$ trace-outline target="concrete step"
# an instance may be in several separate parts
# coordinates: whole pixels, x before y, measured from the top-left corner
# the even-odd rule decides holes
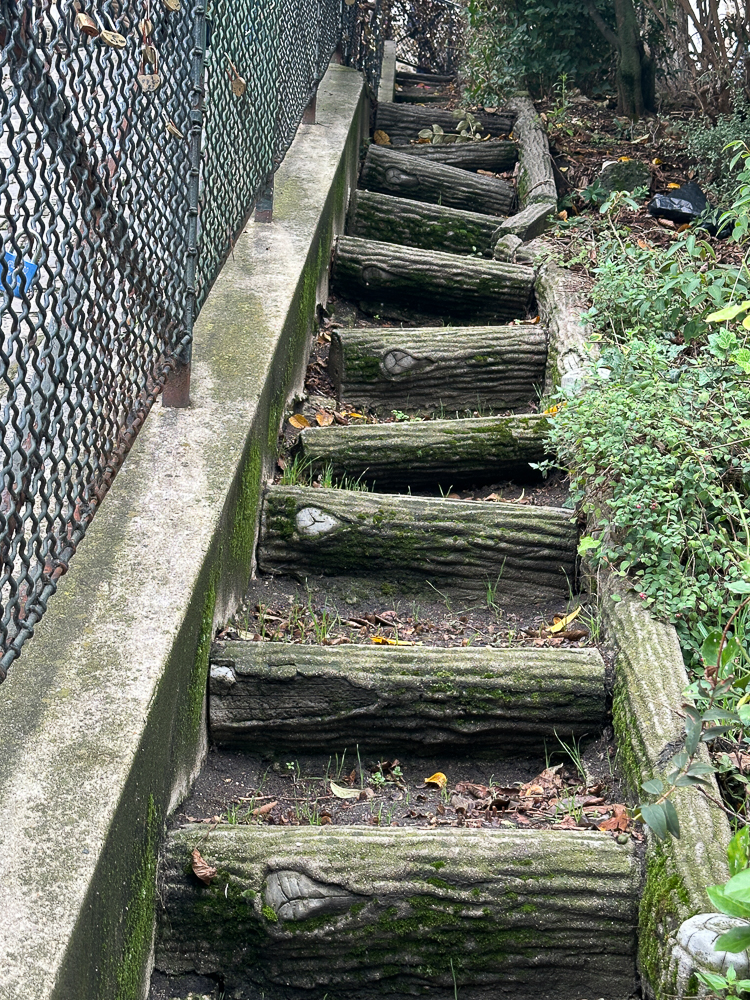
[[[605,666],[598,649],[526,649],[398,647],[367,645],[317,646],[276,642],[223,641],[212,649],[209,706],[210,736],[216,744],[234,748],[307,750],[332,753],[341,747],[358,745],[367,752],[489,751],[502,755],[542,753],[545,740],[593,735],[606,725]]]
[[[462,120],[464,112],[460,110],[450,111],[439,109],[430,109],[392,103],[380,103],[377,108],[376,129],[385,132],[389,137],[393,145],[408,144],[417,139],[419,131],[437,124],[446,132],[455,132],[457,124]],[[512,130],[516,117],[515,112],[501,111],[495,114],[483,113],[475,114],[484,135],[488,134],[494,137],[508,136]]]
[[[545,326],[537,325],[396,328],[390,327],[339,329],[332,331],[329,371],[340,399],[388,415],[395,409],[411,413],[484,409],[508,409],[525,405],[537,396],[537,390],[544,385],[548,335]]]
[[[221,977],[227,997],[278,1000],[427,995],[448,1000],[457,988],[461,1000],[495,1000],[499,997],[563,1000],[628,998],[636,986],[636,929],[642,874],[636,845],[597,831],[426,829],[354,827],[207,827],[194,825],[170,832],[164,849],[155,966],[164,973],[192,971]],[[218,873],[208,887],[189,870],[194,847]]]
[[[457,595],[486,595],[488,585],[497,588],[497,596],[532,601],[568,596],[575,579],[578,529],[573,513],[559,508],[472,503],[455,500],[295,486],[272,486],[267,489],[263,503],[258,562],[263,572],[357,576],[407,593],[435,589]]]
[[[515,478],[528,481],[533,477],[529,463],[541,461],[545,454],[545,438],[549,428],[547,419],[540,415],[514,415],[446,420],[433,420],[308,428],[300,436],[301,453],[316,472],[330,467],[336,482],[344,476],[369,484],[379,491],[437,492],[439,486],[446,494],[453,487]]]

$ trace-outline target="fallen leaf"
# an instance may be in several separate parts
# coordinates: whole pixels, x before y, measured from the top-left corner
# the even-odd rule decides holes
[[[447,778],[445,774],[441,772],[437,772],[424,780],[424,784],[431,784],[436,786],[441,789],[445,788],[447,784]]]
[[[578,617],[582,609],[580,605],[577,609],[568,615],[563,617],[559,617],[555,616],[555,622],[547,631],[552,634],[563,631],[568,625]]]
[[[682,186],[680,184],[672,182],[671,182],[667,184],[667,188],[670,189],[678,189]]]
[[[257,807],[251,811],[251,815],[256,816],[263,816],[268,814],[279,802],[275,800],[260,806],[262,807]]]
[[[334,419],[333,414],[324,411],[320,411],[316,413],[316,420],[319,426],[329,426],[333,423]]]
[[[576,820],[572,815],[568,814],[562,820],[557,826],[561,829],[570,829],[577,828],[578,824]]]
[[[477,799],[485,799],[489,794],[489,790],[488,786],[467,782],[458,782],[455,787],[455,791],[460,794],[467,794]]]
[[[310,423],[304,415],[300,414],[294,414],[289,419],[289,424],[298,429],[310,427]]]
[[[645,240],[640,238],[636,241],[639,247],[644,250],[651,249],[651,245]]]
[[[391,141],[389,135],[385,131],[381,130],[376,130],[373,135],[373,141],[378,145],[389,145]]]
[[[332,817],[326,813],[322,813],[320,816],[320,825],[327,825],[332,823]]]
[[[537,315],[529,321],[531,325],[535,325],[540,323],[541,319],[540,315]]]
[[[368,787],[359,791],[358,796],[359,801],[366,801],[375,797],[375,791],[370,787]]]
[[[409,646],[422,645],[422,643],[416,643],[412,641],[406,640],[393,639],[387,637],[375,636],[371,638],[371,642],[377,644],[383,644],[393,646]]]
[[[342,799],[359,799],[360,795],[360,789],[349,788],[339,785],[332,781],[330,783],[330,789],[333,795]]]
[[[567,630],[559,634],[559,638],[569,641],[575,642],[588,636],[588,630],[579,627]]]
[[[690,223],[684,223],[677,227],[677,232],[680,233],[687,231],[690,227]]]
[[[657,166],[662,164],[664,162],[659,158],[657,157],[652,160],[652,164]]]
[[[619,158],[619,162],[630,162],[631,158],[627,156],[623,156]]]
[[[349,411],[343,413],[343,417],[366,419],[365,415],[355,411]]]
[[[205,885],[210,885],[212,881],[217,875],[217,869],[209,865],[202,857],[197,848],[192,850],[192,862],[191,866],[194,873],[198,879],[202,881]]]
[[[557,217],[561,219],[563,221],[567,221],[568,217],[568,214],[566,210],[562,210],[564,211],[559,212]]]
[[[626,806],[619,804],[613,805],[613,816],[598,825],[598,829],[602,831],[626,831],[630,823],[630,819]]]

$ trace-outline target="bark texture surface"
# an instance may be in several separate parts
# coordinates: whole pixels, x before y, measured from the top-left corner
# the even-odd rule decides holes
[[[514,134],[519,144],[519,171],[517,185],[519,202],[523,208],[538,202],[557,203],[557,190],[554,178],[548,140],[545,130],[539,121],[537,113],[530,96],[517,96],[509,103],[517,117],[513,129]]]
[[[356,191],[352,193],[347,230],[348,235],[378,241],[468,255],[476,250],[491,255],[494,247],[493,237],[498,228],[498,218],[370,191]]]
[[[341,399],[386,413],[395,408],[408,412],[462,409],[488,407],[503,409],[526,405],[544,381],[547,356],[547,330],[539,324],[510,326],[337,329],[332,334],[328,371]]]
[[[641,870],[634,843],[619,845],[610,835],[585,831],[482,831],[312,827],[282,828],[222,827],[209,831],[202,824],[171,832],[166,840],[159,897],[161,901],[155,959],[157,969],[174,973],[190,970],[223,976],[228,996],[245,1000],[264,994],[277,1000],[322,999],[326,993],[359,997],[425,994],[445,1000],[454,996],[451,959],[461,1000],[497,1000],[498,996],[532,996],[540,1000],[577,1000],[581,997],[626,998],[635,988],[636,929]],[[219,871],[211,886],[203,886],[189,871],[191,849],[200,842],[202,857]]]
[[[410,155],[470,171],[484,170],[501,173],[512,169],[518,159],[518,148],[515,142],[508,140],[491,140],[484,142],[472,142],[456,144],[421,144],[399,147],[398,151]]]
[[[366,156],[360,182],[365,189],[488,215],[506,216],[513,210],[517,194],[511,185],[500,179],[487,177],[420,157],[405,154],[383,146],[371,145]]]
[[[415,492],[440,486],[447,492],[451,486],[498,481],[505,478],[530,478],[529,462],[539,462],[544,456],[548,421],[540,414],[404,422],[393,424],[367,424],[360,426],[310,428],[302,432],[300,438],[303,455],[317,471],[330,464],[336,477],[348,475],[372,484],[379,490],[412,488]]]
[[[333,265],[333,281],[337,290],[346,297],[361,301],[372,311],[386,313],[389,305],[410,308],[448,320],[462,318],[492,322],[525,317],[531,301],[535,275],[532,268],[440,252],[410,248],[385,243],[342,236],[336,242]]]
[[[472,750],[485,749],[504,754],[541,752],[544,741],[596,733],[606,724],[605,665],[597,649],[566,650],[396,648],[352,645],[328,647],[284,643],[235,641],[218,643],[213,648],[209,701],[210,732],[212,740],[222,745],[257,750],[264,748],[332,752],[358,744],[363,752]]]
[[[380,104],[377,109],[376,128],[387,133],[393,145],[405,145],[417,139],[419,131],[437,124],[446,132],[455,132],[457,125],[465,115],[462,111],[448,111],[440,109],[422,109],[405,105],[387,104]],[[496,137],[508,135],[513,128],[516,116],[514,112],[507,111],[495,114],[482,113],[475,116],[479,122],[483,133]]]
[[[567,594],[575,576],[577,529],[571,512],[555,508],[489,504],[321,488],[272,486],[267,489],[263,504],[259,565],[265,572],[281,572],[361,575],[406,588],[428,581],[438,588],[457,594],[485,594],[488,581],[497,587],[497,595],[535,602]]]

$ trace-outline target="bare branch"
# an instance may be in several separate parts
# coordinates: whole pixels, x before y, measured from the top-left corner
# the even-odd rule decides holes
[[[619,40],[615,32],[608,26],[592,3],[588,3],[587,9],[592,19],[600,32],[611,45],[619,51]]]

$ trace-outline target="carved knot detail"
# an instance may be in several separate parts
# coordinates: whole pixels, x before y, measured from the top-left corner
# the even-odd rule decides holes
[[[382,365],[386,374],[393,377],[400,375],[416,367],[420,366],[420,362],[406,351],[398,350],[391,350],[383,358]]]
[[[299,534],[308,537],[312,537],[327,534],[341,523],[337,518],[314,507],[307,507],[298,511],[295,521]]]
[[[280,919],[288,921],[300,921],[315,915],[340,913],[349,909],[357,900],[356,896],[338,886],[321,883],[303,874],[293,871],[272,872],[266,879],[265,899],[267,904],[272,907]]]

